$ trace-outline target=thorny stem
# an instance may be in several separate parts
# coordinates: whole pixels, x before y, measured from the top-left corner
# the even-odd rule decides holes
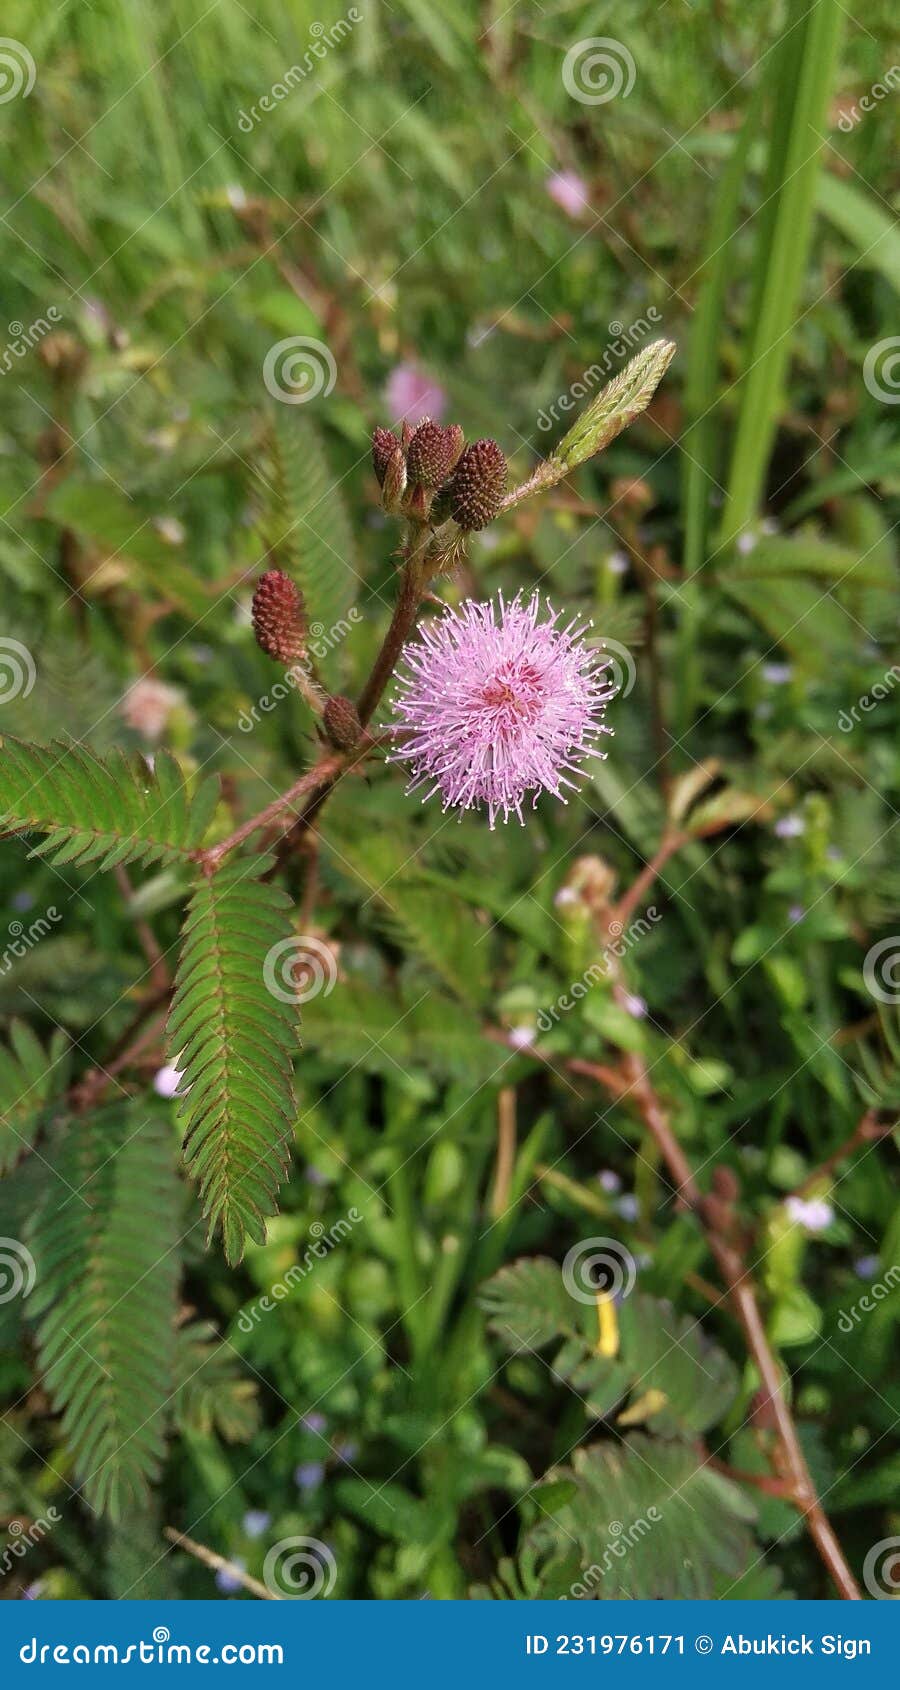
[[[426,554],[434,534],[429,525],[421,524],[411,535],[400,587],[391,622],[369,677],[359,697],[357,708],[360,720],[364,726],[368,724],[394,671],[402,649],[415,623],[428,581]]]

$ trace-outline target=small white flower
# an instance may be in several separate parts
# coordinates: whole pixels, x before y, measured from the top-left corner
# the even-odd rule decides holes
[[[153,1081],[154,1090],[162,1097],[169,1098],[176,1096],[184,1075],[173,1066],[165,1066],[155,1073]]]
[[[826,1230],[834,1221],[834,1211],[831,1205],[823,1199],[804,1199],[798,1196],[791,1196],[786,1199],[785,1208],[790,1220],[812,1234]]]
[[[521,1025],[510,1029],[508,1036],[509,1042],[515,1049],[524,1048],[533,1044],[537,1037],[537,1027],[532,1025]]]

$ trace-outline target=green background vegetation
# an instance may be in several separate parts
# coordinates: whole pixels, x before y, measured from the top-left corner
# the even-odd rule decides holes
[[[0,1068],[0,1234],[28,1239],[40,1273],[33,1298],[0,1306],[0,1375],[10,1410],[0,1438],[0,1514],[9,1522],[61,1514],[59,1525],[0,1581],[0,1595],[225,1595],[209,1569],[165,1543],[171,1525],[260,1576],[269,1545],[307,1533],[334,1552],[337,1597],[559,1594],[651,1507],[662,1520],[602,1577],[597,1595],[827,1595],[831,1586],[793,1507],[738,1475],[769,1472],[772,1446],[758,1385],[697,1225],[678,1205],[640,1118],[565,1063],[643,1058],[705,1189],[716,1162],[737,1175],[743,1242],[810,1466],[857,1577],[871,1545],[898,1530],[897,1286],[866,1315],[841,1319],[900,1258],[895,1149],[888,1131],[815,1177],[865,1112],[889,1129],[898,1100],[896,1009],[867,991],[863,958],[898,927],[896,585],[900,410],[866,388],[865,355],[898,326],[898,92],[843,128],[839,120],[894,64],[893,7],[652,0],[622,6],[359,0],[363,20],[249,133],[238,121],[343,13],[287,0],[95,0],[50,7],[9,0],[3,28],[34,55],[32,95],[2,104],[0,324],[60,323],[0,376],[0,560],[4,634],[35,654],[34,690],[0,705],[0,731],[43,742],[68,733],[97,751],[145,746],[120,709],[125,688],[148,672],[179,691],[164,737],[186,772],[222,773],[238,820],[284,789],[316,752],[312,718],[296,695],[240,728],[278,674],[252,643],[247,606],[272,519],[262,361],[275,340],[309,334],[328,344],[339,374],[330,396],[278,411],[292,470],[279,496],[317,621],[360,613],[325,663],[331,684],[352,692],[374,654],[394,590],[396,530],[381,514],[367,449],[392,369],[413,359],[447,392],[446,419],[499,439],[520,478],[555,437],[536,420],[592,366],[651,308],[679,353],[649,414],[562,489],[477,538],[448,598],[536,584],[634,654],[637,684],[611,708],[609,753],[566,809],[544,800],[526,829],[456,821],[406,796],[396,769],[346,781],[325,810],[316,885],[299,859],[287,884],[310,931],[336,947],[339,983],[304,1006],[293,1167],[279,1216],[233,1271],[206,1237],[178,1163],[174,1107],[153,1092],[160,1029],[95,1109],[66,1117],[62,1094],[110,1055],[152,992],[137,923],[148,922],[171,962],[188,881],[177,867],[134,870],[135,902],[112,871],[48,866],[11,838],[0,849],[5,925],[58,910],[51,932],[0,963],[5,1059]],[[546,1036],[549,1067],[484,1035],[532,1025],[597,959],[585,910],[554,901],[579,859],[600,856],[626,888],[660,846],[672,784],[712,757],[731,824],[673,856],[650,897],[660,914],[620,964],[647,1016],[628,1015],[602,979]],[[561,1293],[558,1263],[594,1234],[619,1239],[640,1267],[613,1361],[594,1352],[594,1311]],[[623,42],[637,67],[632,93],[595,107],[571,99],[560,73],[569,46],[594,34]],[[271,1312],[240,1321],[311,1246],[355,1209],[362,1217]],[[500,1089],[515,1088],[516,1158],[502,1213],[495,1213]],[[833,1218],[815,1235],[789,1219],[782,1200],[811,1181]],[[590,209],[573,219],[547,193],[547,176],[565,169],[588,184]],[[66,1376],[46,1326],[54,1318],[101,1363]],[[92,1425],[118,1430],[116,1462],[84,1490]],[[636,476],[650,492],[637,516],[617,483]],[[877,709],[848,715],[881,682]]]

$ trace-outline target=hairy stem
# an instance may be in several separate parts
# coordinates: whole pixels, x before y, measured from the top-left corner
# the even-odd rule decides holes
[[[391,622],[371,672],[359,697],[357,708],[359,717],[364,726],[368,724],[394,671],[402,649],[415,623],[427,585],[428,575],[425,555],[432,539],[432,529],[423,523],[411,535],[400,587]]]

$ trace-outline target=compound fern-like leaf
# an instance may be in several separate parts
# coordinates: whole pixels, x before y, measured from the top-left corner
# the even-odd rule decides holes
[[[4,736],[0,740],[0,830],[44,833],[48,837],[29,854],[47,857],[56,864],[97,864],[105,870],[118,864],[185,861],[201,843],[218,799],[219,787],[215,776],[204,781],[190,798],[178,765],[167,753],[158,753],[153,771],[142,759],[130,760],[118,751],[103,760],[83,746],[59,741],[43,748]]]
[[[26,1303],[29,1318],[36,1318],[39,1360],[46,1389],[62,1417],[61,1430],[86,1502],[96,1510],[122,1519],[143,1506],[148,1484],[158,1476],[163,1457],[168,1403],[172,1392],[178,1267],[177,1238],[178,1186],[167,1126],[134,1110],[112,1109],[70,1124],[51,1154],[55,1178],[48,1182],[28,1239],[35,1265],[34,1288]]]
[[[268,863],[261,859],[226,866],[198,885],[189,903],[169,1025],[170,1057],[183,1076],[181,1118],[185,1129],[184,1154],[189,1173],[198,1181],[211,1236],[220,1227],[228,1261],[241,1259],[246,1237],[264,1242],[266,1218],[275,1213],[277,1193],[287,1167],[287,1145],[295,1114],[292,1079],[292,1055],[296,1042],[297,1006],[288,986],[291,939],[286,913],[291,902],[283,892],[258,880]]]

